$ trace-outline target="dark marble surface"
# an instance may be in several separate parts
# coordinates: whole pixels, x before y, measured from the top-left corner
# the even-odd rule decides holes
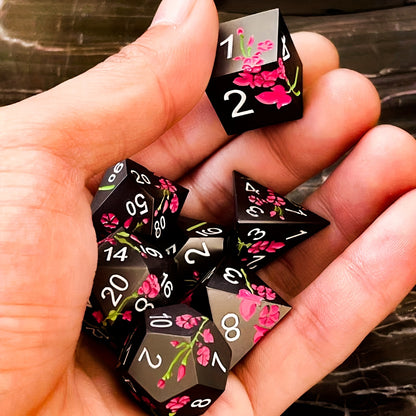
[[[12,103],[49,88],[86,70],[140,35],[148,25],[159,2],[155,0],[0,0],[0,105]],[[313,2],[281,0],[262,0],[258,2],[247,0],[217,0],[220,19],[225,20],[268,8],[281,7],[290,30],[312,30],[323,34],[332,40],[339,49],[342,66],[354,69],[366,75],[378,89],[382,103],[381,122],[397,125],[416,135],[416,4],[414,0],[347,1],[319,0]],[[413,290],[396,310],[372,332],[343,364],[309,391],[285,412],[285,416],[305,415],[333,416],[350,415],[373,416],[416,416],[416,290]],[[322,183],[332,170],[328,169],[296,190],[293,195],[298,201]]]

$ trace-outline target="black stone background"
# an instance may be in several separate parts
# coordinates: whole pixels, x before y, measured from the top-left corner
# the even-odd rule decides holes
[[[10,104],[47,89],[90,68],[142,33],[149,24],[158,4],[158,0],[0,0],[0,105]],[[280,7],[290,31],[307,30],[319,32],[333,41],[338,48],[342,66],[356,70],[366,75],[374,84],[379,92],[382,104],[381,123],[389,123],[402,127],[416,137],[416,0],[350,0],[281,1],[267,0],[217,0],[221,22],[227,20],[270,8]],[[372,416],[416,416],[416,290],[413,290],[397,309],[368,336],[351,356],[338,368],[310,390],[285,412],[285,416],[305,415],[334,416],[349,415]],[[326,179],[332,169],[327,169],[297,189],[291,196],[299,202]]]

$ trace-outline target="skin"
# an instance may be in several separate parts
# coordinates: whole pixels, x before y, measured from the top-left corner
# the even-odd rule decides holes
[[[49,91],[0,110],[0,146],[2,165],[0,172],[0,260],[3,268],[0,289],[0,409],[6,415],[140,415],[144,414],[122,391],[113,373],[114,356],[80,334],[81,321],[93,281],[97,255],[95,236],[91,220],[90,204],[103,170],[127,156],[191,189],[183,214],[225,223],[232,217],[232,173],[233,168],[284,194],[334,162],[348,150],[353,149],[326,182],[304,202],[305,207],[330,220],[331,225],[261,272],[261,277],[294,306],[292,312],[232,371],[224,395],[205,413],[211,416],[232,414],[277,416],[303,393],[343,361],[373,327],[391,312],[416,283],[416,224],[413,217],[416,206],[415,142],[409,134],[392,126],[375,126],[381,106],[374,87],[360,74],[338,67],[338,56],[331,42],[311,32],[293,36],[304,66],[305,112],[303,119],[230,137],[226,135],[203,93],[213,65],[218,21],[212,1],[198,0],[181,24],[155,24],[138,40],[88,72]]]

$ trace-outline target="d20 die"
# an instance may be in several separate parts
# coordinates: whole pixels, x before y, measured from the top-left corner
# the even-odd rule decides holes
[[[90,300],[92,304],[99,305],[97,309],[89,313],[89,322],[91,327],[91,316],[93,316],[102,329],[104,333],[108,334],[117,349],[121,348],[128,336],[137,324],[140,316],[145,310],[175,302],[179,298],[183,296],[182,282],[177,277],[175,264],[172,258],[144,240],[143,236],[137,237],[121,229],[112,234],[100,243],[98,249],[98,263]]]
[[[127,159],[118,163],[106,171],[98,190],[91,204],[93,222],[96,232],[99,241],[121,226],[132,232],[150,235],[160,240],[167,230],[170,223],[175,221],[181,210],[188,192],[185,188],[162,177],[156,175],[134,161]]]
[[[301,118],[303,111],[302,88],[302,64],[279,9],[274,9],[220,24],[219,38],[212,76],[206,91],[227,133],[234,134],[272,124]]]
[[[220,261],[224,254],[230,234],[230,230],[223,226],[216,224],[184,217],[179,217],[177,224],[176,231],[173,236],[169,236],[172,240],[167,244],[166,251],[168,254],[173,255],[177,264],[178,274],[184,281],[185,289],[185,293],[189,292],[208,271],[216,264]]]
[[[120,366],[124,381],[128,380],[129,386],[132,392],[159,415],[169,415],[177,411],[184,415],[197,415],[203,413],[218,398],[225,388],[231,356],[230,349],[215,325],[208,318],[186,305],[178,304],[146,311],[145,316],[145,324],[136,331],[130,338],[120,356]]]
[[[254,270],[264,266],[281,255],[289,249],[308,238],[329,224],[329,222],[316,214],[292,202],[280,195],[235,171],[234,173],[235,213],[235,226],[238,239],[234,251],[247,268]]]
[[[225,258],[204,280],[194,291],[190,305],[210,317],[219,329],[232,350],[231,368],[242,359],[263,336],[270,330],[290,311],[291,307],[275,292],[254,273],[242,267],[237,258]]]

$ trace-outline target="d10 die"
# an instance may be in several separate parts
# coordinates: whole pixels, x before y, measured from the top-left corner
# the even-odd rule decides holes
[[[164,178],[157,176],[142,166],[131,160],[127,159],[118,163],[106,171],[98,190],[91,204],[93,221],[99,242],[119,227],[123,227],[132,232],[150,235],[160,240],[167,230],[170,223],[175,221],[181,210],[188,193],[186,189]]]
[[[248,130],[280,122],[301,118],[303,111],[302,88],[302,64],[290,36],[279,9],[275,9],[220,24],[219,38],[215,63],[211,79],[206,91],[225,129],[228,134],[236,134]]]
[[[138,328],[127,343],[120,356],[120,363],[123,379],[129,386],[135,397],[139,399],[159,415],[170,415],[176,411],[181,415],[197,415],[205,412],[224,390],[229,370],[231,354],[229,347],[216,327],[209,319],[188,306],[180,304],[146,311],[144,326]]]
[[[231,368],[249,352],[255,344],[287,314],[291,308],[281,297],[268,286],[254,273],[242,267],[238,260],[233,258],[225,258],[204,280],[195,290],[192,296],[191,305],[210,317],[219,329],[232,350]]]
[[[235,249],[236,254],[247,268],[254,270],[264,266],[281,255],[289,249],[308,238],[329,224],[327,220],[296,204],[237,172],[234,172],[234,186],[236,210],[235,219],[236,234],[238,238]]]
[[[184,281],[185,289],[185,293],[189,292],[210,269],[222,259],[229,238],[230,230],[220,225],[194,219],[183,217],[179,217],[174,235],[168,237],[172,240],[167,244],[166,251],[168,254],[173,255],[177,264],[178,274]]]
[[[145,310],[175,302],[179,298],[183,296],[182,282],[177,277],[175,264],[172,258],[166,255],[161,251],[144,240],[142,236],[138,238],[122,229],[112,234],[99,244],[98,251],[98,264],[90,300],[91,304],[97,307],[92,311],[88,307],[86,319],[91,328],[93,323],[92,316],[99,325],[103,333],[107,334],[118,350],[121,347],[138,322],[140,316]]]

